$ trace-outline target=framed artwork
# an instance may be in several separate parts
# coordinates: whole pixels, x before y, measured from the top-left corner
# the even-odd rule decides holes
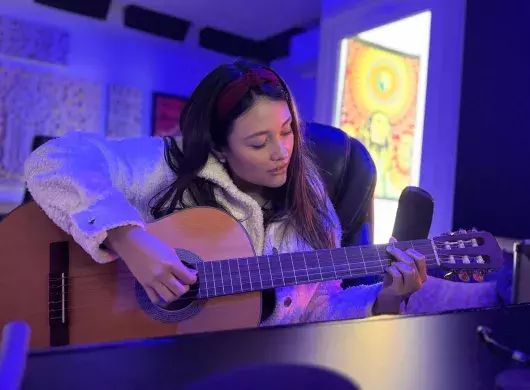
[[[410,184],[413,149],[416,132],[416,119],[420,58],[370,43],[354,37],[345,40],[343,46],[345,61],[345,71],[340,82],[340,126],[346,133],[362,142],[369,151],[376,165],[378,176],[375,198],[397,200],[404,188]]]
[[[152,109],[152,136],[157,136],[161,137],[166,136],[179,136],[181,135],[179,123],[182,110],[187,100],[182,97],[163,93],[153,92]]]

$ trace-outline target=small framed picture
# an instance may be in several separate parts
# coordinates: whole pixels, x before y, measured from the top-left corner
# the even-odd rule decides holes
[[[182,110],[187,100],[183,97],[162,93],[154,92],[152,102],[152,136],[157,136],[161,137],[166,136],[180,136],[181,134],[179,123]]]

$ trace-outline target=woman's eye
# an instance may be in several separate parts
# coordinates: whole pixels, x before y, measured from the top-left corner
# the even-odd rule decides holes
[[[266,145],[266,143],[264,143],[260,145],[251,145],[252,148],[257,149],[261,149],[265,147]]]

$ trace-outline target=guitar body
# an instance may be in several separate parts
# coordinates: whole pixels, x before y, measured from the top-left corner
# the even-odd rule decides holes
[[[156,312],[163,320],[151,315],[139,304],[138,285],[121,260],[106,264],[99,264],[92,260],[74,240],[55,225],[34,202],[13,210],[0,224],[0,327],[13,320],[26,321],[31,328],[31,347],[36,348],[57,345],[91,343],[253,327],[259,324],[261,313],[261,292],[255,292],[218,297],[201,301],[200,308],[187,314],[183,320],[174,320],[164,311]],[[228,214],[211,208],[195,208],[175,213],[148,225],[149,231],[172,247],[188,251],[205,262],[216,260],[254,256],[253,247],[244,228]]]

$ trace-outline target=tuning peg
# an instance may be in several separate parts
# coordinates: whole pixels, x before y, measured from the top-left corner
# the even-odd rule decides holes
[[[464,229],[459,229],[458,232],[460,234],[465,234],[468,232]]]
[[[454,232],[450,231],[447,232],[443,233],[442,232],[441,236],[447,236],[454,235]]]
[[[471,232],[478,232],[478,229],[475,227],[474,226],[471,230]]]
[[[473,273],[473,279],[477,282],[482,282],[484,281],[485,273],[483,270],[478,270],[474,272]]]

